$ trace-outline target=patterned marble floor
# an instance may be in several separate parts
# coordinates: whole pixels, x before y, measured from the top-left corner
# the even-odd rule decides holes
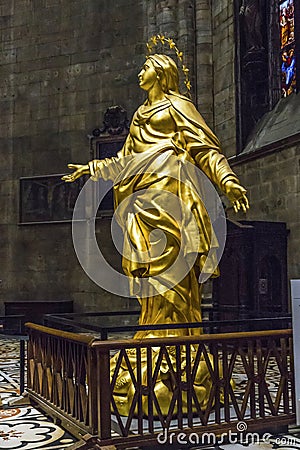
[[[49,450],[64,450],[71,446],[75,441],[73,437],[53,423],[40,412],[31,406],[21,407],[9,407],[9,402],[20,398],[19,383],[19,341],[4,339],[0,336],[0,395],[2,403],[2,408],[0,405],[0,449],[20,449],[28,450],[32,449]]]

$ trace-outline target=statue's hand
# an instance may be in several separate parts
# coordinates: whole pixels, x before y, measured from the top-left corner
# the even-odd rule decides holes
[[[68,168],[72,169],[76,169],[75,170],[73,173],[63,176],[62,179],[63,180],[66,182],[73,182],[77,179],[86,174],[90,174],[89,166],[87,165],[72,164],[68,164]]]
[[[241,208],[245,213],[249,208],[249,203],[248,199],[246,195],[247,190],[236,182],[231,180],[228,180],[225,184],[225,192],[230,201],[233,206],[235,212],[238,212]]]

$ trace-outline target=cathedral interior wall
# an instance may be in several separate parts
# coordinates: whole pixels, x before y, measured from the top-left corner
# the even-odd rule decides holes
[[[186,55],[193,87],[192,93],[201,113],[220,139],[225,154],[234,161],[237,147],[236,100],[235,32],[233,2],[225,0],[168,0],[118,0],[114,2],[107,0],[83,2],[78,0],[2,0],[0,22],[2,42],[0,81],[0,207],[1,257],[0,313],[4,311],[3,302],[10,300],[50,300],[70,299],[75,301],[75,311],[128,308],[128,301],[112,296],[96,286],[86,275],[78,262],[73,248],[70,223],[19,225],[19,178],[64,173],[69,162],[84,163],[91,158],[87,133],[100,125],[107,107],[117,104],[127,109],[129,120],[144,96],[137,83],[138,69],[144,60],[146,42],[151,35],[164,32],[178,40],[178,45]],[[234,163],[234,167],[248,191],[251,205],[250,211],[235,218],[254,220],[285,221],[290,231],[288,240],[289,276],[298,278],[300,269],[298,250],[300,242],[299,217],[299,145],[286,144],[284,149],[277,151],[274,140],[274,152],[256,159]],[[97,225],[97,237],[102,248],[115,265],[120,264],[120,259],[107,239],[111,221],[102,218]]]
[[[78,262],[73,247],[70,223],[19,225],[19,178],[66,173],[68,162],[85,163],[90,159],[89,141],[87,136],[94,128],[102,126],[103,114],[108,107],[118,104],[127,109],[129,118],[144,97],[137,83],[137,73],[145,55],[143,12],[142,2],[132,1],[78,1],[36,0],[17,1],[8,0],[1,3],[1,29],[2,43],[0,83],[1,107],[1,167],[0,171],[1,247],[1,276],[0,295],[2,311],[4,301],[17,300],[74,300],[76,309],[86,310],[107,308],[111,301],[111,296],[99,288],[86,276]],[[105,218],[97,223],[97,234],[105,253],[110,253],[110,244],[107,240],[110,224]],[[123,307],[124,302],[117,298],[115,302],[117,308]]]

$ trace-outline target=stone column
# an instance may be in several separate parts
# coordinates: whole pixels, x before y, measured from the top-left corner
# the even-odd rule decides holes
[[[196,0],[196,6],[195,17],[196,27],[195,31],[196,35],[196,54],[195,52],[196,67],[197,103],[200,111],[203,115],[209,126],[213,127],[214,123],[213,100],[213,66],[212,31],[211,2],[210,0]]]

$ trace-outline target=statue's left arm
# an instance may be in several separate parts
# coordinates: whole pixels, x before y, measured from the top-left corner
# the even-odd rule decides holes
[[[203,150],[203,148],[194,154],[194,158],[196,163],[207,176],[218,186],[220,190],[224,192],[230,201],[236,213],[241,209],[245,212],[249,207],[249,202],[246,193],[246,189],[241,185],[239,180],[235,173],[231,169],[225,156],[216,149]]]
[[[241,185],[237,176],[230,167],[226,158],[221,152],[220,143],[218,139],[210,129],[192,103],[187,100],[174,96],[171,101],[172,103],[171,114],[176,123],[178,132],[181,134],[181,139],[185,146],[185,148],[194,160],[196,164],[220,190],[224,192],[232,204],[233,207],[236,212],[241,209],[245,212],[249,207],[249,203],[246,194],[246,189]]]

